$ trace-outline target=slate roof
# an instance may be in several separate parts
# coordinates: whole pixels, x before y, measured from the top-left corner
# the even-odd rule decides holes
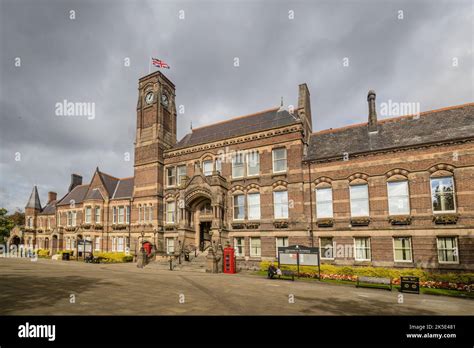
[[[37,188],[36,184],[33,189],[29,199],[25,208],[31,208],[41,210],[41,205]]]
[[[112,198],[114,199],[131,198],[133,194],[134,181],[134,177],[132,177],[128,178],[120,179],[117,185],[114,193]]]
[[[108,193],[109,197],[112,197],[118,182],[121,180],[117,178],[103,172],[100,172],[99,170],[99,175],[100,175],[103,181],[105,187]]]
[[[305,161],[315,161],[327,159],[342,159],[343,153],[354,154],[359,154],[376,151],[380,151],[403,147],[408,147],[432,143],[437,143],[466,138],[474,138],[474,103],[424,112],[417,119],[412,116],[406,116],[378,121],[378,133],[369,133],[366,123],[335,129],[321,131],[311,134],[310,143]]]
[[[296,123],[300,121],[290,114],[287,110],[279,111],[279,108],[274,108],[253,114],[239,117],[206,126],[193,129],[192,132],[184,136],[173,148],[174,149],[197,145],[198,144],[206,143],[257,132],[264,130],[285,126]]]
[[[49,202],[43,209],[39,215],[50,215],[55,214],[56,210],[56,206],[57,200],[52,200],[54,201]]]
[[[85,185],[81,185],[74,187],[72,191],[71,191],[63,198],[57,204],[57,206],[65,205],[69,205],[73,199],[76,204],[81,203],[82,203],[88,190],[89,186],[89,184],[83,184]]]
[[[99,189],[94,189],[87,193],[87,194],[84,200],[96,199],[97,200],[104,200],[104,199]]]

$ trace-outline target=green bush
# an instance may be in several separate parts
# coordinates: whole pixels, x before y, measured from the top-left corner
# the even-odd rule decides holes
[[[341,266],[322,264],[321,267],[321,274],[328,275],[365,276],[398,279],[402,276],[412,276],[419,277],[421,282],[428,281],[470,284],[474,283],[474,273],[438,273],[426,271],[418,268],[406,268],[402,269],[394,268],[372,267]],[[300,273],[304,273],[313,276],[318,274],[318,266],[300,266]],[[271,261],[264,261],[260,263],[260,269],[266,271]],[[280,269],[284,269],[296,271],[298,266],[286,265],[282,265]]]
[[[133,260],[133,256],[131,255],[126,255],[125,253],[121,252],[94,252],[94,257],[98,259],[100,263],[113,263],[132,262]]]
[[[73,250],[61,250],[57,251],[57,254],[61,255],[61,257],[64,253],[68,253],[72,256],[74,252]]]

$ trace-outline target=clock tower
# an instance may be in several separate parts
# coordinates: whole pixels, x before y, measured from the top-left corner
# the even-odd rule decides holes
[[[163,199],[164,169],[163,152],[176,144],[176,120],[175,89],[174,85],[160,70],[139,79],[137,111],[137,122],[135,148],[134,181],[132,216],[132,221],[137,221],[147,227],[141,231],[153,232],[163,220],[162,197]]]

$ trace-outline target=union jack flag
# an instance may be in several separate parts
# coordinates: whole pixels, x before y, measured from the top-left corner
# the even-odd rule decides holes
[[[168,64],[161,60],[154,58],[152,58],[152,64],[157,67],[160,68],[165,68],[169,69],[171,67]]]

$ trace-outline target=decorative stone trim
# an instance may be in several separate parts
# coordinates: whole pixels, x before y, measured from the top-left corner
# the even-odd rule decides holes
[[[289,224],[288,221],[274,221],[274,227],[277,228],[288,228]]]
[[[82,224],[81,227],[83,229],[91,229],[92,225],[88,223],[86,224]]]
[[[176,229],[176,224],[166,224],[164,227],[165,231],[171,231]]]
[[[260,225],[260,223],[254,222],[250,223],[247,223],[246,225],[247,229],[258,229]]]
[[[357,173],[348,177],[349,182],[353,181],[357,179],[361,179],[367,181],[369,177],[367,174],[361,173]]]
[[[77,230],[77,227],[73,227],[69,226],[70,227],[65,227],[64,230],[68,232],[73,232]]]
[[[355,218],[351,218],[351,225],[354,226],[368,226],[370,223],[370,218],[368,217],[353,217]]]
[[[259,190],[260,188],[261,187],[257,184],[254,183],[247,185],[246,190],[256,189]]]
[[[275,182],[272,185],[273,189],[277,189],[275,188],[282,186],[286,188],[287,188],[288,183],[287,182],[282,180],[279,180]]]
[[[328,177],[323,177],[325,176],[318,178],[315,180],[314,179],[314,184],[315,186],[321,183],[327,183],[331,185],[332,181],[332,179]]]
[[[436,172],[441,170],[444,171],[448,171],[452,173],[454,173],[453,172],[455,168],[454,166],[447,164],[439,164],[435,165],[430,168],[429,167],[429,172],[432,174]]]
[[[334,220],[331,218],[324,218],[322,219],[317,219],[317,221],[316,222],[318,227],[333,227],[334,223]]]
[[[398,169],[395,169],[388,171],[385,175],[387,179],[393,176],[397,175],[401,175],[405,177],[407,177],[409,173],[407,170],[396,168]]]
[[[411,224],[412,218],[410,215],[405,215],[403,216],[389,216],[388,219],[389,223],[393,225],[407,225]]]
[[[97,224],[93,226],[95,230],[102,230],[103,228],[104,227],[100,224]]]
[[[437,214],[433,216],[433,222],[436,224],[456,224],[459,217],[459,214],[453,213],[451,214]]]
[[[245,192],[245,188],[244,187],[240,185],[235,185],[237,186],[233,186],[230,190],[231,193],[235,193],[233,192],[240,191]]]
[[[231,225],[233,229],[245,229],[246,225],[243,223],[232,223]]]
[[[124,230],[126,229],[128,225],[122,224],[114,224],[113,226],[112,224],[112,229],[115,230]]]

